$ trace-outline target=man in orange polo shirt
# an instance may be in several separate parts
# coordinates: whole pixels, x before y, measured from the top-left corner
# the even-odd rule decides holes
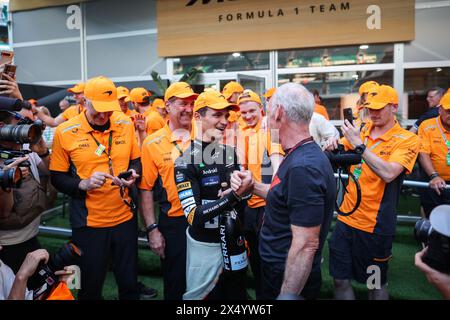
[[[356,104],[356,106],[353,110],[353,115],[355,119],[354,123],[362,128],[365,124],[370,118],[367,110],[364,105],[367,99],[368,93],[374,91],[380,85],[374,81],[367,81],[362,83],[358,90],[359,96],[360,96]]]
[[[84,111],[84,105],[85,101],[83,91],[84,93],[85,84],[81,82],[70,88],[66,91],[73,93],[73,96],[77,104],[69,107],[60,114],[55,118],[45,114],[41,108],[37,107],[35,108],[37,117],[41,120],[47,125],[52,127],[56,127],[60,124],[78,115]]]
[[[165,122],[156,110],[157,109],[151,105],[150,98],[151,95],[145,88],[139,87],[131,90],[128,99],[125,100],[133,102],[135,110],[139,112],[142,117],[138,116],[134,118],[136,118],[136,126],[139,136],[139,141],[142,143],[147,136],[151,134],[165,126]],[[139,120],[144,120],[144,122],[140,122]]]
[[[280,145],[271,142],[271,138],[267,131],[261,128],[261,122],[263,115],[262,102],[259,96],[253,91],[246,89],[239,97],[237,103],[240,109],[241,117],[245,121],[246,125],[238,135],[238,153],[241,157],[241,161],[246,168],[252,173],[256,183],[262,183],[270,185],[274,172],[276,172],[283,158],[284,153]],[[250,248],[250,264],[255,278],[256,286],[255,291],[257,300],[261,295],[260,284],[261,280],[260,271],[259,240],[259,234],[262,223],[266,203],[264,199],[254,194],[247,202],[245,207],[243,224],[245,236]]]
[[[244,125],[242,120],[238,111],[231,110],[229,115],[227,127],[222,139],[224,144],[232,146],[237,146],[237,131],[240,126]],[[224,87],[222,91],[222,95],[231,103],[236,104],[238,98],[242,93],[245,89],[239,83],[234,81],[229,81]]]
[[[128,88],[127,88],[123,86],[118,86],[117,89],[117,96],[119,103],[121,109],[124,114],[130,117],[132,117],[138,113],[137,111],[133,109],[134,110],[129,109],[129,101],[126,101],[130,94]]]
[[[429,178],[429,185],[430,189],[425,189],[421,194],[421,202],[424,209],[425,216],[428,218],[432,210],[437,206],[443,204],[450,204],[450,189],[446,189],[446,185],[450,183],[450,93],[446,93],[441,99],[439,103],[439,117],[429,119],[422,122],[419,127],[418,134],[421,140],[421,145],[419,157],[420,164],[423,169]]]
[[[330,274],[334,279],[335,299],[355,299],[351,283],[351,279],[367,284],[369,291],[369,299],[388,299],[387,280],[388,262],[392,254],[391,250],[396,226],[396,209],[404,175],[412,170],[419,151],[419,137],[400,127],[399,123],[395,119],[395,115],[398,109],[398,97],[396,91],[390,86],[382,85],[369,92],[365,106],[368,110],[371,119],[361,131],[346,120],[342,128],[344,137],[341,141],[346,149],[350,149],[362,155],[363,161],[358,165],[351,166],[350,170],[358,180],[361,190],[361,203],[355,212],[347,216],[339,216],[329,243],[330,253]],[[356,203],[357,193],[356,186],[352,179],[348,185],[340,210],[344,212],[350,212]],[[375,268],[378,277],[375,285],[369,277],[373,274]],[[336,140],[332,145],[330,149],[337,147]]]
[[[140,152],[136,139],[132,121],[121,112],[117,98],[117,90],[112,81],[104,77],[89,79],[85,86],[86,108],[84,112],[59,126],[55,133],[50,166],[52,183],[59,191],[67,194],[71,197],[70,208],[70,218],[72,229],[72,239],[83,252],[81,260],[81,289],[78,298],[101,300],[103,283],[111,260],[119,291],[119,299],[138,299],[137,276],[137,230],[136,221],[133,217],[134,205],[130,198],[128,189],[133,185],[140,172]],[[120,173],[130,172],[125,178],[118,178]]]
[[[142,167],[143,171],[142,178],[139,188],[141,189],[141,202],[143,214],[147,228],[147,233],[150,249],[161,258],[164,283],[164,296],[166,300],[181,300],[186,288],[186,236],[185,232],[187,225],[177,191],[174,174],[174,160],[180,156],[190,143],[193,106],[197,95],[186,82],[176,82],[169,86],[164,97],[169,118],[168,123],[161,129],[146,138],[142,145]],[[155,214],[154,201],[158,201],[160,206],[160,215],[157,223]]]
[[[329,116],[326,107],[320,104],[322,103],[321,100],[319,93],[317,89],[312,90],[315,102],[314,111],[315,112],[325,117],[326,120],[329,120]]]

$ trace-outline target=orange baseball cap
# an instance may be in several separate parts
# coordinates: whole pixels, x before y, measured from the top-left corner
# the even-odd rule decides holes
[[[441,99],[439,103],[439,105],[443,107],[443,108],[447,110],[450,109],[450,91],[448,91]]]
[[[157,108],[164,109],[166,108],[164,100],[160,99],[161,98],[156,98],[153,102],[152,106]]]
[[[82,81],[74,86],[66,90],[69,92],[76,94],[83,93],[85,89],[85,85]]]
[[[364,104],[364,108],[365,107],[376,110],[384,108],[388,104],[398,104],[398,96],[396,90],[390,86],[386,85],[380,85],[374,87],[372,91],[368,92],[367,100]]]
[[[368,93],[375,90],[373,89],[379,86],[379,85],[377,82],[373,81],[365,81],[359,88],[359,94],[360,96],[364,94],[364,93]]]
[[[172,84],[167,88],[164,96],[164,100],[167,101],[171,98],[173,97],[182,98],[180,99],[191,97],[198,97],[198,94],[195,93],[192,88],[188,83],[184,82],[176,82]]]
[[[119,86],[118,88],[117,86],[117,98],[120,99],[125,98],[123,97],[127,98],[129,95],[129,89],[123,86]]]
[[[234,81],[229,81],[224,87],[222,91],[222,95],[227,99],[229,99],[232,95],[233,94],[237,92],[237,93],[241,93],[245,90],[244,89],[239,83]]]
[[[229,103],[225,97],[220,93],[216,91],[207,91],[209,92],[204,92],[199,95],[195,101],[193,111],[195,112],[205,107],[208,107],[212,109],[218,110],[222,110],[230,107],[230,110],[235,111],[239,111],[239,107],[235,104]]]
[[[261,107],[262,103],[262,102],[258,94],[249,89],[247,89],[243,91],[243,92],[238,98],[237,103],[238,105],[241,103],[248,101],[252,101],[257,103],[260,104]]]
[[[264,93],[263,97],[264,96],[266,100],[271,98],[275,92],[277,90],[275,89],[277,88],[273,87],[269,89]]]
[[[34,106],[37,106],[38,102],[36,99],[30,98],[32,99],[28,99],[28,102]]]
[[[133,88],[130,92],[128,97],[125,101],[129,102],[129,101],[137,103],[143,103],[146,99],[148,102],[148,100],[151,95],[145,88],[141,87],[136,87],[138,88]]]
[[[90,100],[95,111],[100,112],[104,112],[121,111],[121,109],[117,97],[117,90],[113,82],[109,79],[103,76],[99,76],[88,80],[85,85],[84,92],[85,97]]]

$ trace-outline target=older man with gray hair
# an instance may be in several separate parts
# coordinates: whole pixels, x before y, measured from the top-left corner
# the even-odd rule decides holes
[[[321,252],[331,223],[336,193],[336,184],[330,162],[310,135],[309,125],[314,109],[314,97],[304,86],[294,83],[287,83],[278,88],[270,102],[268,118],[272,138],[278,137],[279,142],[287,154],[277,172],[267,193],[267,202],[264,220],[260,237],[260,251],[262,267],[262,291],[263,299],[315,299],[319,297],[321,282]]]

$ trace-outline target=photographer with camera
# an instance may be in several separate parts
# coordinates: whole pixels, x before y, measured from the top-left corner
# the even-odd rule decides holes
[[[140,153],[132,122],[129,117],[122,113],[117,98],[117,89],[110,79],[100,76],[89,80],[85,87],[86,107],[85,111],[56,128],[50,167],[52,184],[60,191],[70,196],[70,219],[72,230],[72,239],[83,252],[80,263],[82,275],[79,299],[101,300],[103,284],[111,260],[119,291],[119,299],[138,299],[137,266],[137,228],[136,221],[133,217],[136,207],[130,196],[129,188],[134,184],[140,173]]]
[[[436,270],[430,267],[423,262],[423,257],[427,252],[428,248],[425,248],[421,251],[415,254],[415,266],[424,273],[430,283],[438,289],[446,300],[450,300],[450,275]]]
[[[41,181],[41,176],[48,175],[48,150],[42,140],[40,124],[36,124],[32,119],[33,115],[30,110],[23,108],[19,113],[12,111],[0,110],[0,143],[1,163],[4,167],[0,179],[1,188],[0,195],[2,205],[2,214],[0,218],[0,244],[4,247],[0,254],[0,258],[8,264],[14,272],[17,272],[27,253],[40,248],[37,237],[41,214],[45,209],[45,190],[44,185]]]
[[[361,131],[346,119],[342,128],[344,136],[341,141],[346,150],[352,150],[363,157],[361,163],[351,166],[350,170],[358,182],[361,188],[361,201],[359,207],[350,215],[339,215],[332,235],[329,240],[330,256],[330,273],[334,279],[335,299],[355,299],[351,283],[351,279],[368,284],[368,266],[376,266],[381,273],[380,286],[369,287],[369,299],[388,299],[387,280],[388,262],[392,255],[391,251],[396,225],[396,208],[405,172],[411,172],[418,154],[419,140],[417,136],[401,127],[395,119],[395,115],[398,109],[398,97],[395,89],[386,85],[380,85],[369,92],[364,107],[368,109],[370,120]],[[344,212],[350,212],[354,207],[357,200],[357,189],[354,181],[350,179],[340,210]],[[338,147],[336,139],[327,144],[327,150],[333,150]]]

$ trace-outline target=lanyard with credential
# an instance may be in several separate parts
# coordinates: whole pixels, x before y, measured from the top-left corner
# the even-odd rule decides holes
[[[108,145],[108,151],[106,151],[106,147],[99,143],[98,141],[90,131],[90,134],[94,140],[98,147],[95,152],[96,155],[100,157],[104,151],[108,158],[108,162],[109,170],[111,175],[114,176],[112,160],[111,156],[112,140],[112,132],[111,130],[109,134]]]
[[[362,166],[364,163],[365,162],[364,159],[361,159],[361,163],[356,166],[353,172],[353,174],[357,180],[360,178],[362,171]],[[383,141],[379,141],[373,145],[368,149],[371,151],[372,151]],[[367,145],[368,139],[368,137],[366,137],[364,141],[364,145]]]
[[[437,117],[436,120],[437,126],[441,134],[445,144],[447,148],[446,162],[447,166],[450,166],[450,141],[447,140],[445,135],[441,127],[438,118],[440,117]]]

